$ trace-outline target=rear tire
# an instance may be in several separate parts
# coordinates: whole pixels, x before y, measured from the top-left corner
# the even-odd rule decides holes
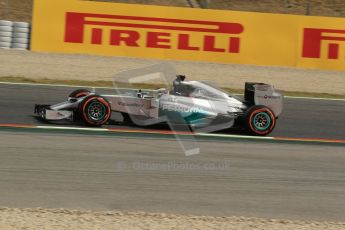
[[[245,118],[245,124],[248,132],[253,135],[261,136],[265,136],[272,132],[275,126],[276,120],[276,118],[273,112],[268,107],[264,106],[252,106],[248,111]]]
[[[105,124],[110,118],[111,114],[111,106],[109,102],[104,98],[98,95],[89,95],[80,103],[78,111],[79,111],[80,115],[80,116],[85,123],[90,126],[101,126]]]

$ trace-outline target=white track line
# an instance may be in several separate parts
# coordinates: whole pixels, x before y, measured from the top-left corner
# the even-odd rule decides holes
[[[264,141],[265,140],[281,141],[290,142],[299,142],[330,143],[344,143],[343,140],[335,141],[325,139],[325,140],[320,139],[320,140],[313,139],[295,138],[297,139],[291,138],[286,138],[286,139],[278,137],[270,137],[250,136],[221,134],[205,133],[195,133],[194,136],[215,137],[220,137],[229,139],[256,140],[260,140]],[[30,128],[36,129],[53,130],[63,130],[82,131],[94,133],[103,132],[114,133],[112,132],[123,133],[130,133],[163,134],[167,134],[172,136],[176,135],[172,132],[172,133],[149,132],[145,132],[145,130],[121,130],[102,128],[89,128],[77,127],[55,126],[39,126],[19,127],[16,128]],[[188,136],[193,134],[181,134],[177,133],[177,135],[186,135]],[[15,128],[17,126],[8,126]]]
[[[319,98],[315,97],[317,98],[311,97],[304,97],[288,96],[284,96],[284,98],[298,99],[313,100],[322,100],[337,101],[345,101],[345,99],[337,98]]]
[[[36,86],[40,86],[57,87],[76,88],[85,88],[106,89],[110,89],[114,90],[114,88],[112,87],[99,87],[85,86],[71,85],[57,84],[53,84],[35,83],[23,83],[5,82],[0,82],[0,84],[15,85],[19,85]],[[311,100],[320,100],[339,101],[345,101],[345,99],[335,98],[326,98],[310,97],[306,97],[288,96],[284,96],[284,98],[296,99]],[[125,89],[123,90],[129,89],[127,90],[132,90],[134,89],[126,88],[118,88],[121,89]],[[236,95],[244,95],[242,94],[233,94]],[[147,91],[152,91],[148,89]]]
[[[0,82],[0,84],[15,85],[19,85],[36,86],[41,86],[58,87],[75,88],[92,88],[109,89],[113,89],[115,88],[109,87],[99,87],[85,86],[71,85],[57,84],[53,84],[35,83],[26,83],[8,82]]]
[[[225,137],[232,138],[249,139],[266,139],[271,140],[276,138],[273,137],[267,137],[251,136],[235,135],[228,134],[230,135],[224,134],[220,134],[204,133],[196,133],[196,135],[201,136],[218,137]]]
[[[104,128],[92,128],[78,127],[58,126],[29,126],[31,127],[26,127],[29,128],[41,129],[62,130],[82,131],[101,132],[126,132],[128,131],[122,130],[115,130]],[[272,137],[263,137],[253,136],[233,135],[220,134],[204,133],[195,133],[195,135],[199,136],[220,137],[230,138],[241,139],[252,139],[269,140],[273,140],[276,138]],[[147,133],[144,131],[146,130],[130,130],[129,128],[128,132],[133,133]],[[182,134],[176,133],[179,135],[192,135],[190,134]],[[171,135],[174,135],[173,131],[172,132],[167,134]],[[159,134],[159,132],[155,133],[152,133],[153,134]],[[152,134],[150,133],[152,132],[147,132],[148,134]]]
[[[33,126],[33,128],[46,129],[64,130],[71,130],[80,131],[78,130],[83,131],[91,131],[100,132],[109,131],[108,129],[102,128],[84,128],[74,127],[58,126]]]
[[[74,88],[78,88],[95,89],[106,89],[113,90],[116,88],[112,87],[103,87],[99,86],[95,87],[91,86],[70,85],[60,84],[54,84],[36,83],[24,83],[6,82],[0,82],[0,84],[14,85],[18,85],[35,86],[39,86],[56,87]],[[130,90],[134,90],[131,88],[119,88],[117,89]],[[145,89],[145,91],[152,91],[154,90],[149,89]]]

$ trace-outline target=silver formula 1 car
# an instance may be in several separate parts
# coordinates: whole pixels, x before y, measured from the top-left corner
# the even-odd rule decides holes
[[[278,116],[282,113],[283,96],[281,92],[276,90],[271,85],[260,83],[246,83],[244,98],[239,98],[209,83],[201,81],[185,81],[185,76],[179,74],[174,81],[173,86],[171,90],[164,89],[152,90],[123,90],[114,95],[99,95],[86,89],[80,89],[71,93],[66,101],[55,105],[35,105],[35,113],[40,117],[48,121],[70,120],[71,121],[83,121],[86,125],[93,126],[101,126],[109,122],[113,116],[110,115],[117,113],[122,114],[124,122],[131,122],[139,126],[148,126],[161,123],[180,124],[185,124],[193,130],[204,131],[210,131],[227,130],[234,127],[244,130],[250,134],[263,136],[268,134],[274,129]]]

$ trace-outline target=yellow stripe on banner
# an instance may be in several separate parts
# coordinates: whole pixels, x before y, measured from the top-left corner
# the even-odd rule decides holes
[[[57,0],[34,0],[34,6],[32,40],[31,48],[35,51],[123,56],[163,59],[180,60],[205,61],[227,63],[285,66],[308,68],[340,70],[345,70],[345,18],[334,18],[243,12],[197,9],[170,7],[83,1]]]

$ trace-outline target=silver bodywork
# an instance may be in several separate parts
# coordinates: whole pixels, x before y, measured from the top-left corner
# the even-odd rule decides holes
[[[141,91],[142,90],[130,90],[113,95],[100,95],[109,101],[112,111],[124,114],[128,114],[135,123],[140,126],[145,126],[169,121],[174,123],[174,116],[178,115],[182,117],[191,125],[195,127],[202,128],[212,125],[216,126],[220,124],[222,128],[226,129],[232,127],[236,119],[244,116],[247,110],[253,105],[264,105],[271,109],[277,118],[281,113],[283,106],[283,97],[282,93],[274,89],[273,86],[265,84],[254,84],[253,98],[251,104],[216,87],[209,83],[198,81],[179,81],[171,91],[165,89]],[[63,120],[67,119],[72,120],[79,104],[83,101],[83,98],[69,98],[65,102],[47,107],[39,113],[41,117],[47,120]]]

